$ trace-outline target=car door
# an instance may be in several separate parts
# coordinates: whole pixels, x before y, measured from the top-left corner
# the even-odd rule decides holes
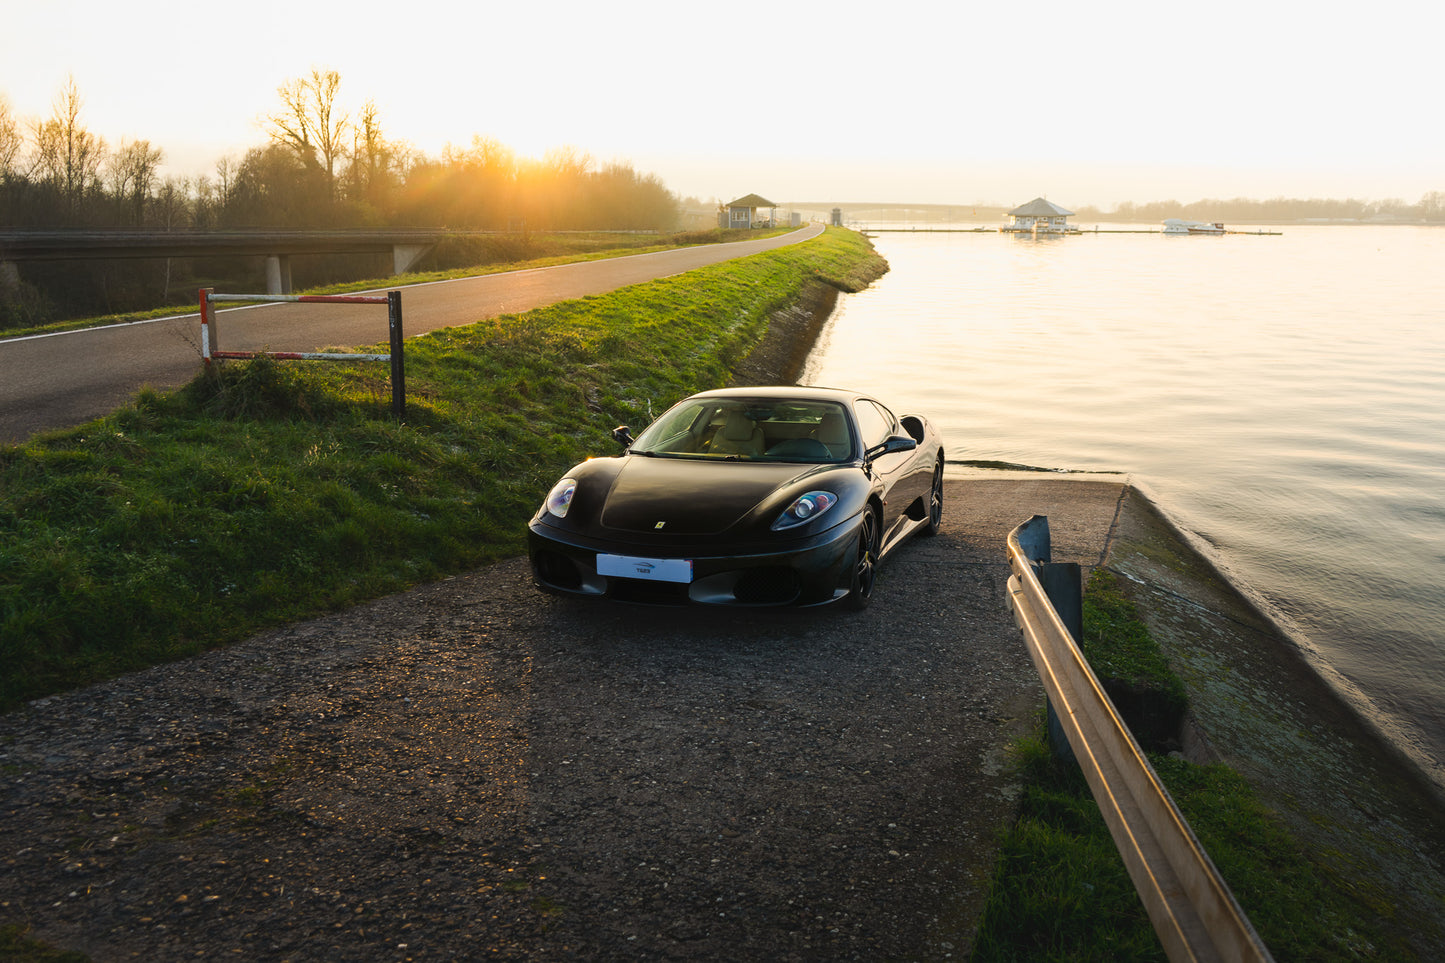
[[[872,473],[884,484],[885,502],[882,521],[885,535],[891,533],[901,514],[916,495],[910,492],[910,478],[915,452],[907,451],[878,456],[872,463]],[[884,406],[870,399],[860,399],[853,405],[865,451],[875,447],[894,435],[903,433],[897,418]]]

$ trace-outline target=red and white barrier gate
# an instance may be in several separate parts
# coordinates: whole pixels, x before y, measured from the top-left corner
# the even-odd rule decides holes
[[[389,291],[386,296],[313,296],[218,294],[209,288],[200,289],[201,339],[203,359],[208,366],[214,359],[244,359],[263,355],[280,360],[370,360],[390,362],[394,416],[400,418],[404,415],[405,395],[401,291]],[[214,305],[218,302],[245,302],[249,303],[288,302],[332,304],[383,304],[388,305],[390,354],[318,352],[223,351],[215,347],[219,333]]]

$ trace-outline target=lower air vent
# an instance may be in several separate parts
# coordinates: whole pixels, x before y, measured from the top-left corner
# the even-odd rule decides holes
[[[734,596],[740,604],[784,604],[794,601],[800,593],[800,581],[796,572],[789,568],[774,567],[751,570],[742,575],[734,588]]]
[[[575,590],[580,588],[582,583],[580,571],[570,559],[558,552],[547,550],[537,552],[534,558],[534,566],[537,577],[543,583],[565,589]]]

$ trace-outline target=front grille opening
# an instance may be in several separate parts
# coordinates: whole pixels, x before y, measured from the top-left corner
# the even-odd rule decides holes
[[[675,583],[614,577],[608,577],[609,596],[618,601],[662,605],[685,605],[688,601],[688,586],[683,583]]]
[[[750,570],[741,575],[734,588],[734,596],[740,604],[786,604],[796,600],[801,590],[801,582],[797,572],[791,568],[779,567],[770,567]]]
[[[574,562],[563,554],[550,550],[540,550],[534,556],[534,569],[539,580],[547,584],[556,586],[560,588],[574,590],[580,589],[582,584],[582,574]]]

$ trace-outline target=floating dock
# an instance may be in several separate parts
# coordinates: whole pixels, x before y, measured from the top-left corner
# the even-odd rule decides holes
[[[896,233],[968,233],[991,234],[998,233],[1035,235],[1033,231],[988,227],[966,228],[922,227],[904,227],[874,228],[861,226],[856,229],[865,234]],[[1036,232],[1038,236],[1069,236],[1099,234],[1147,234],[1164,235],[1163,229],[1102,229],[1097,227],[1091,230],[1049,231]],[[1252,230],[1225,230],[1223,234],[1241,234],[1255,236],[1282,236],[1282,231]]]

